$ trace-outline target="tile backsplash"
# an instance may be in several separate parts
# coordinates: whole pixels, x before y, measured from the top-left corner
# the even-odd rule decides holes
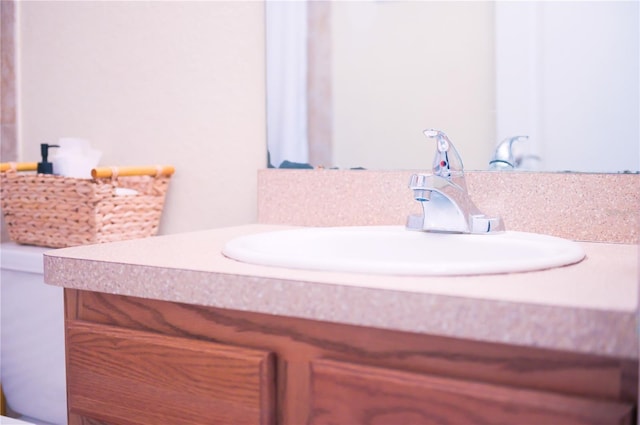
[[[640,239],[640,174],[543,173],[470,171],[466,173],[468,189],[476,205],[487,215],[501,215],[508,230],[535,232],[588,242],[638,243]],[[408,215],[421,213],[420,204],[414,200],[407,184],[413,171],[327,170],[289,170],[265,169],[258,172],[258,223],[312,226],[379,225],[404,224]]]

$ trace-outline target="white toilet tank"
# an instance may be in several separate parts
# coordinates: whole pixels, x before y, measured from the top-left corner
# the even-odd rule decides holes
[[[20,415],[22,420],[38,423],[67,424],[64,329],[63,288],[46,285],[43,280],[43,253],[50,248],[27,246],[10,243],[0,244],[1,285],[0,298],[0,380],[9,408]]]

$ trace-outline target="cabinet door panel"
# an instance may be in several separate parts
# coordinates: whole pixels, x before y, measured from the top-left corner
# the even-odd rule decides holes
[[[309,423],[316,425],[323,424],[459,424],[463,423],[512,424],[520,423],[551,424],[611,424],[632,423],[633,406],[627,404],[567,396],[551,393],[513,388],[482,383],[359,365],[319,358],[311,363],[311,405]]]
[[[275,420],[275,393],[274,356],[270,352],[218,344],[200,340],[193,340],[76,321],[67,321],[67,363],[68,401],[70,413],[114,424],[272,424]]]

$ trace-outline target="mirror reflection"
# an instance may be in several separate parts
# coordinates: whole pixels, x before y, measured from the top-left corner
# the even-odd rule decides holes
[[[284,161],[327,167],[381,169],[423,169],[431,164],[435,147],[421,132],[427,127],[443,130],[456,145],[467,169],[487,170],[500,142],[523,135],[512,144],[522,169],[546,171],[619,172],[640,170],[639,97],[639,7],[636,1],[518,2],[426,2],[373,0],[353,2],[311,2],[267,1],[267,107],[269,160],[276,168]]]

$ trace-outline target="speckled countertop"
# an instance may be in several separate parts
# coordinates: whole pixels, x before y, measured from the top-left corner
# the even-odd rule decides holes
[[[257,224],[48,251],[44,261],[46,283],[71,288],[248,311],[413,332],[631,358],[638,358],[636,311],[638,296],[638,246],[625,244],[582,243],[588,257],[579,264],[550,270],[515,274],[462,277],[406,277],[297,270],[244,264],[224,257],[220,252],[226,241],[244,234],[284,229],[292,226]]]

